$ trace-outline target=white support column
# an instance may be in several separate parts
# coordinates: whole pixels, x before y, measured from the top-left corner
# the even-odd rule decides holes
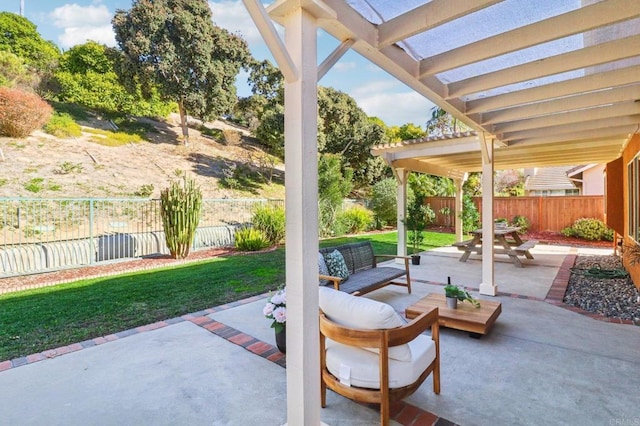
[[[493,143],[493,139],[487,139],[483,133],[480,140],[482,156],[482,244],[482,281],[479,287],[479,294],[495,296],[497,293],[497,288],[494,277],[494,235],[493,202],[494,180]]]
[[[394,168],[393,171],[396,178],[397,186],[397,236],[397,255],[402,256],[407,256],[407,234],[405,222],[407,203],[407,180],[409,172],[403,168]],[[397,262],[405,262],[400,259],[396,259]]]
[[[287,424],[292,425],[320,425],[320,376],[317,268],[318,238],[317,97],[317,22],[310,14],[298,7],[282,18],[285,29],[285,45],[300,76],[297,80],[285,83],[285,158],[287,171],[285,180],[286,206],[286,248],[287,324]]]
[[[454,183],[456,188],[455,200],[454,211],[454,223],[455,235],[456,241],[463,241],[463,223],[462,219],[463,201],[463,185],[467,178],[467,174],[465,172],[465,177],[462,179],[454,179]]]

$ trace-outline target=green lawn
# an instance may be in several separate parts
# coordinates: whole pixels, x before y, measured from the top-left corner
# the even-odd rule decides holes
[[[285,257],[284,247],[273,251],[245,255],[225,256],[181,266],[126,274],[110,277],[84,280],[40,289],[18,292],[0,296],[0,361],[22,356],[82,341],[193,312],[274,290],[285,281],[284,263]],[[352,241],[371,240],[377,254],[396,254],[396,232],[390,232],[321,241],[321,246],[330,246]],[[427,232],[423,251],[454,242],[454,235]]]

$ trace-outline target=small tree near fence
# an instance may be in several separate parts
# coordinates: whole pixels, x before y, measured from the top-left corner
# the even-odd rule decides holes
[[[180,181],[173,181],[168,188],[161,191],[161,213],[166,242],[173,259],[182,259],[188,256],[200,218],[202,207],[202,193],[200,187],[195,184],[195,180],[188,178],[185,175],[181,185]]]

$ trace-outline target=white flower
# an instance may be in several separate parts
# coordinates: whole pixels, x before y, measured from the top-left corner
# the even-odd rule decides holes
[[[273,316],[275,321],[279,323],[285,323],[286,321],[286,308],[284,307],[277,307],[273,312]]]
[[[273,313],[273,312],[276,307],[273,303],[268,302],[263,309],[263,313],[265,316],[266,317],[270,317]]]
[[[286,292],[282,291],[277,293],[271,298],[271,303],[275,304],[276,305],[282,305],[286,304]]]

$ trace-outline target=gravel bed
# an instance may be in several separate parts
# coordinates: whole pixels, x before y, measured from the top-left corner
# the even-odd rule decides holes
[[[631,320],[640,326],[640,304],[638,300],[639,294],[630,278],[598,278],[572,272],[568,284],[564,299],[564,303],[608,317]],[[599,267],[603,270],[624,269],[620,257],[610,255],[608,256],[578,256],[573,269],[582,269],[586,270]]]

